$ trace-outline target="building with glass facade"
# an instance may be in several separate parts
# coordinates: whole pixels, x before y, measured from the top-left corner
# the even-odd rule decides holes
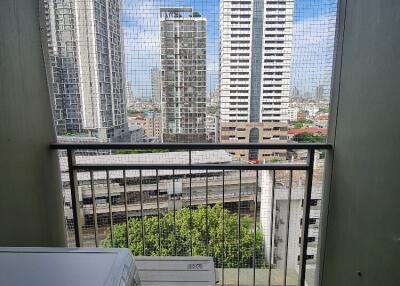
[[[116,0],[105,1],[101,0],[88,1],[84,0],[44,0],[48,47],[51,66],[50,70],[50,83],[54,97],[53,104],[53,110],[58,135],[75,134],[83,134],[113,141],[124,141],[128,135],[127,129],[126,102],[124,83],[120,6],[120,1]]]
[[[177,8],[160,8],[160,34],[161,56],[161,85],[163,138],[163,142],[191,143],[202,142],[206,142],[206,25],[207,21],[189,7],[181,7]]]

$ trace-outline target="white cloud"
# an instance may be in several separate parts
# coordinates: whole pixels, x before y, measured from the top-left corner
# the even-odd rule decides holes
[[[297,87],[303,92],[314,92],[316,86],[323,85],[328,92],[330,86],[334,43],[336,18],[335,14],[331,13],[312,18],[308,18],[302,21],[295,22],[293,28],[293,51],[291,81],[292,87]]]
[[[132,82],[133,94],[136,96],[151,96],[151,69],[159,67],[160,63],[159,24],[159,11],[160,5],[158,1],[141,1],[123,0],[123,24],[124,46],[126,70],[126,78]]]

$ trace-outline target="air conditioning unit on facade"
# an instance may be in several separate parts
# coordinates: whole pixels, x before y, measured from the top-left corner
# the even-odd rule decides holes
[[[190,285],[216,285],[216,274],[212,257],[198,257],[194,256],[190,257],[185,257],[179,256],[169,257],[135,256],[135,262],[136,268],[138,272],[141,283],[142,286],[153,285],[163,286]]]

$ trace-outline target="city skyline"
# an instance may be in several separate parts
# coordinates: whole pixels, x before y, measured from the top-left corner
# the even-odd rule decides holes
[[[149,1],[123,0],[122,5],[126,76],[133,84],[133,94],[137,97],[151,97],[151,69],[160,67],[159,35],[158,12],[160,7],[185,6],[191,6],[197,12],[207,19],[207,94],[209,94],[217,87],[219,74],[219,10],[220,0],[206,0],[202,1],[192,0],[153,0]],[[322,0],[317,3],[313,0],[293,0],[294,4],[293,25],[293,56],[291,66],[291,74],[292,82],[290,88],[297,87],[301,93],[314,91],[317,86],[323,85],[326,93],[330,91],[330,74],[333,58],[334,35],[336,19],[336,6],[337,0]]]
[[[296,12],[295,3],[300,6],[312,0],[290,0],[277,2],[268,0],[241,1],[221,0],[190,1],[186,0],[142,1],[135,11],[143,12],[141,21],[134,17],[126,17],[130,10],[128,5],[136,2],[110,2],[106,6],[97,1],[91,10],[86,1],[69,0],[60,4],[54,0],[46,0],[50,5],[47,18],[48,44],[52,61],[52,81],[55,98],[55,114],[57,127],[62,125],[58,122],[65,116],[66,123],[76,120],[79,127],[67,127],[59,135],[84,134],[113,141],[123,140],[124,131],[114,127],[121,123],[123,129],[126,121],[125,105],[127,96],[137,96],[138,83],[144,93],[148,88],[154,103],[162,106],[163,129],[165,134],[205,134],[206,96],[216,90],[221,104],[219,111],[222,130],[231,132],[231,128],[249,130],[257,125],[258,134],[243,134],[232,139],[232,134],[222,134],[223,140],[261,142],[268,140],[283,140],[287,131],[289,92],[291,88],[306,96],[318,91],[319,99],[330,91],[330,86],[322,85],[325,75],[330,81],[330,73],[317,67],[327,65],[329,53],[324,54],[325,58],[309,58],[307,45],[313,45],[314,49],[328,50],[329,46],[320,46],[321,42],[330,40],[330,33],[305,34],[293,32],[297,23],[318,32],[312,24],[316,17],[325,17],[331,0],[324,0],[325,5],[319,5],[317,9],[304,6]],[[159,12],[164,9],[169,10],[191,9],[185,17],[175,13],[176,20],[171,34],[163,34],[162,17]],[[204,19],[200,34],[196,28],[185,33],[180,33],[182,19],[188,22]],[[132,52],[139,54],[144,51],[154,53],[140,58],[144,63],[156,59],[151,67],[132,61]],[[294,59],[293,50],[295,45],[294,40],[302,37],[302,53],[301,61]],[[300,91],[297,82],[302,78],[310,84],[310,91]],[[131,79],[132,74],[144,76],[150,73],[150,83]],[[156,34],[158,38],[146,37],[146,43],[140,43],[140,35],[142,31]],[[319,25],[328,29],[332,22],[329,17]],[[169,4],[157,10],[158,17],[153,16],[153,9],[161,4]],[[126,37],[126,25],[137,33]],[[319,75],[308,79],[313,71],[318,69]],[[133,42],[141,49],[128,49]],[[239,122],[241,126],[222,125]],[[311,61],[316,66],[308,70]],[[270,130],[280,131],[276,134],[270,134]],[[182,141],[170,138],[167,142]],[[183,5],[191,2],[195,7]],[[151,29],[144,29],[151,22]],[[167,41],[172,41],[168,46],[164,46]],[[272,123],[267,126],[261,126],[267,122]],[[300,67],[292,69],[296,63]]]

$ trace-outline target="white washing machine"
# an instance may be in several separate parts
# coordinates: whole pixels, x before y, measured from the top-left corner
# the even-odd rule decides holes
[[[132,254],[128,249],[73,248],[48,248],[0,247],[0,286],[20,286],[24,285],[37,286],[104,286],[124,286],[141,285]]]

